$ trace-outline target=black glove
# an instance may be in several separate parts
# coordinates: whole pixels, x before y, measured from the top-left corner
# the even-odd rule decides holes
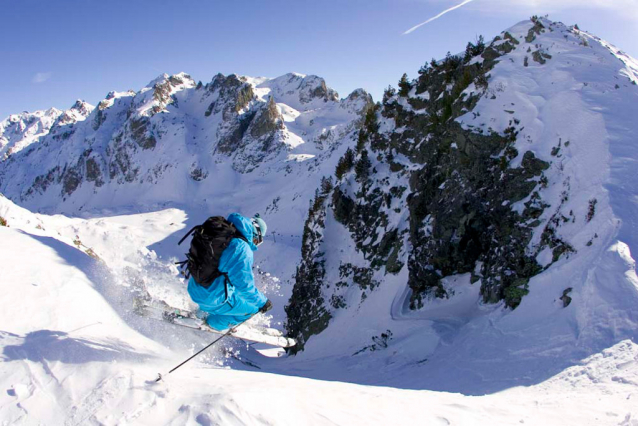
[[[272,309],[272,305],[273,306],[270,300],[267,300],[265,304],[260,308],[258,312],[261,313],[265,313]]]

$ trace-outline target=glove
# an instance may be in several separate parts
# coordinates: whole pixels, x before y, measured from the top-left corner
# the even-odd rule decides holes
[[[199,309],[195,312],[196,319],[197,318],[201,320],[206,320],[209,314],[206,312]]]
[[[260,308],[258,312],[261,313],[265,313],[272,309],[272,305],[273,306],[270,300],[267,300],[265,304]]]

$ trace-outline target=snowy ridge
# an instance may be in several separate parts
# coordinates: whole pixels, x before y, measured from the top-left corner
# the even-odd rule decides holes
[[[615,56],[625,64],[626,68],[620,72],[623,75],[627,76],[630,80],[636,84],[638,84],[638,60],[631,57],[613,45],[598,37],[576,28],[571,28],[575,33],[599,43],[611,51],[614,56]]]
[[[15,114],[11,115],[0,123],[0,161],[6,160],[7,157],[18,152],[51,132],[60,131],[58,132],[69,131],[73,128],[73,124],[77,122],[82,121],[90,114],[94,107],[79,99],[70,109],[63,111],[58,110],[54,108],[44,111],[37,111],[33,113],[24,112],[20,114]]]

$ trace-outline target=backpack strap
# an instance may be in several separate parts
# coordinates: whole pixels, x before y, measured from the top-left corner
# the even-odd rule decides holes
[[[245,237],[238,229],[233,237],[233,238],[237,238],[242,240],[247,243],[249,243],[246,237]]]
[[[178,245],[181,245],[182,242],[195,231],[200,228],[201,228],[201,225],[198,225],[194,227],[178,242]]]
[[[225,272],[221,272],[220,270],[221,275],[224,276],[224,280],[225,296],[225,301],[228,301],[228,283],[232,283],[229,278],[227,273]]]
[[[226,272],[219,271],[220,273],[224,278],[225,299],[227,302],[228,300],[228,284],[232,284],[232,282]],[[248,242],[246,238],[245,238],[243,234],[237,230],[236,234],[232,237],[241,239],[246,242]]]
[[[184,269],[189,261],[188,256],[189,258],[189,254],[186,254],[187,258],[186,260],[178,262],[175,262],[175,265],[179,265],[179,269],[181,269],[181,273],[185,276],[186,280],[190,278],[190,272],[187,267],[185,271],[184,270]]]
[[[175,262],[176,265],[179,265],[179,268],[182,269],[182,272],[185,276],[186,280],[190,278],[190,272],[187,267],[185,273],[184,273],[184,269],[191,258],[189,253],[186,254],[187,258],[185,261]],[[182,237],[178,243],[178,245],[179,245],[195,231],[199,230],[202,226],[198,225],[190,229],[187,234]]]

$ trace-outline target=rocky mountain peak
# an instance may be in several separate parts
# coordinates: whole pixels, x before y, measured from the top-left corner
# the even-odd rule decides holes
[[[89,115],[92,111],[94,107],[83,100],[78,99],[70,109],[75,111],[85,117]]]
[[[148,83],[146,85],[141,91],[146,91],[143,89],[153,89],[157,84],[161,84],[168,80],[170,76],[166,73],[162,73]]]
[[[80,121],[85,120],[91,113],[95,108],[95,107],[82,100],[77,100],[70,109],[63,111],[59,116],[53,126],[62,126],[71,124]]]
[[[328,88],[323,78],[313,75],[306,76],[301,74],[293,73],[289,73],[279,77],[265,81],[257,86],[259,88],[267,88],[271,90],[272,95],[276,98],[278,102],[282,102],[298,110],[303,111],[310,109],[319,107],[323,104],[331,102],[338,102],[339,98],[338,93],[332,89]]]
[[[361,112],[370,108],[374,106],[373,98],[368,92],[361,88],[357,89],[352,92],[341,102],[340,107],[347,110]]]
[[[275,131],[284,128],[283,119],[276,105],[274,98],[270,97],[267,103],[262,108],[251,127],[251,135],[256,138],[259,138],[265,135],[270,134]]]

